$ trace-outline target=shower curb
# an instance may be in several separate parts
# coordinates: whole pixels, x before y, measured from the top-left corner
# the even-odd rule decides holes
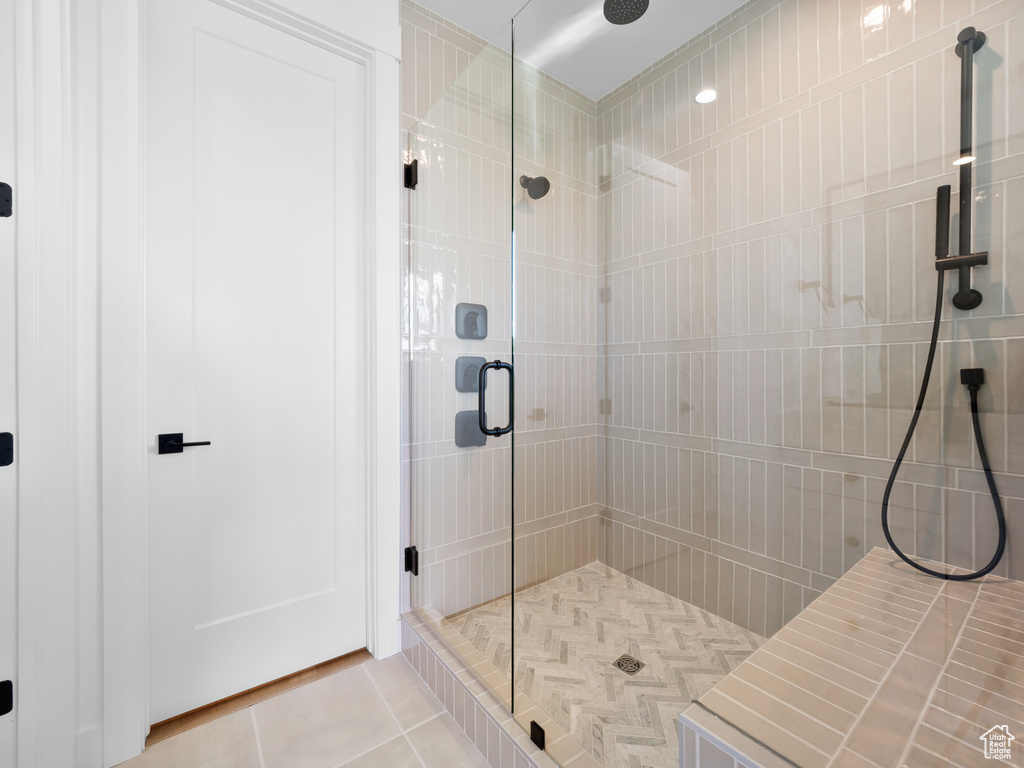
[[[426,622],[412,611],[402,615],[402,652],[419,675],[476,747],[492,768],[558,768],[557,764],[531,742],[528,734],[522,730],[505,708],[443,644],[434,634]]]

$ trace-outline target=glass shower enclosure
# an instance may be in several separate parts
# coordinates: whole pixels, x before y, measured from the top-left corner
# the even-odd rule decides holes
[[[430,49],[431,40],[421,40],[419,75],[414,100],[419,119],[408,128],[407,164],[415,170],[415,188],[410,194],[405,236],[408,257],[403,338],[406,361],[407,433],[403,438],[405,471],[410,493],[410,541],[418,550],[417,574],[411,579],[410,604],[454,652],[458,653],[507,708],[513,707],[509,666],[512,642],[510,625],[489,627],[490,648],[476,649],[459,630],[463,617],[474,608],[502,616],[512,592],[513,447],[511,434],[485,435],[480,428],[480,370],[489,362],[512,364],[513,329],[510,160],[512,147],[510,26],[493,43],[466,37],[461,48]],[[500,429],[509,425],[510,379],[507,369],[486,370],[487,429]]]
[[[588,97],[548,73],[555,58],[570,57],[581,26],[551,27],[540,0],[533,0],[488,43],[431,15],[407,41],[408,162],[417,162],[417,187],[408,197],[405,349],[409,411],[404,458],[410,503],[410,541],[420,552],[409,603],[529,732],[534,722],[546,729],[549,755],[561,764],[614,766],[641,753],[666,765],[678,760],[677,716],[872,551],[887,546],[878,519],[886,480],[910,417],[927,351],[934,290],[935,186],[955,181],[956,99],[959,65],[950,40],[913,32],[936,27],[974,23],[952,3],[896,3],[848,23],[814,3],[749,3],[608,92]],[[1004,57],[1019,21],[1002,6],[987,17],[990,44],[977,54],[977,127],[974,248],[990,252],[990,266],[975,277],[987,303],[967,315],[945,310],[934,384],[889,506],[894,538],[913,556],[974,570],[989,559],[997,537],[958,378],[959,367],[984,364],[995,384],[981,393],[982,422],[997,473],[1021,485],[1022,347],[1004,257],[1024,188],[1008,158],[1021,156],[1024,117],[1001,105],[1014,103]],[[1006,557],[994,574],[1019,580],[1021,568]],[[694,95],[713,85],[718,101],[698,104]]]

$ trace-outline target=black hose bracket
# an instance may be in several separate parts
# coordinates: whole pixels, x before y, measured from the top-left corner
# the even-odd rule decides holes
[[[957,270],[959,275],[959,289],[952,299],[953,306],[961,310],[973,310],[982,303],[982,294],[971,286],[971,276],[970,269],[977,266],[988,266],[988,251],[971,254],[936,258],[935,265],[937,271]]]

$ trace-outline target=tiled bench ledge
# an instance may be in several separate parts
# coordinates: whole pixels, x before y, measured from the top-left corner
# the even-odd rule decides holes
[[[680,717],[681,768],[736,766],[753,768],[870,768],[1001,765],[1024,765],[1024,583],[989,577],[973,582],[951,582],[931,578],[912,569],[886,549],[876,548],[820,597]],[[986,759],[984,734],[1003,725],[1014,737],[1010,761]]]

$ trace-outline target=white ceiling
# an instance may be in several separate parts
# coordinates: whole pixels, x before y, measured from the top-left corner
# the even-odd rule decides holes
[[[597,100],[744,4],[747,0],[651,0],[646,14],[633,24],[618,26],[607,22],[603,15],[603,0],[448,0],[416,0],[419,4],[487,40],[494,40],[515,16],[516,52],[517,56],[592,99]],[[506,48],[509,36],[506,29],[497,42]]]

